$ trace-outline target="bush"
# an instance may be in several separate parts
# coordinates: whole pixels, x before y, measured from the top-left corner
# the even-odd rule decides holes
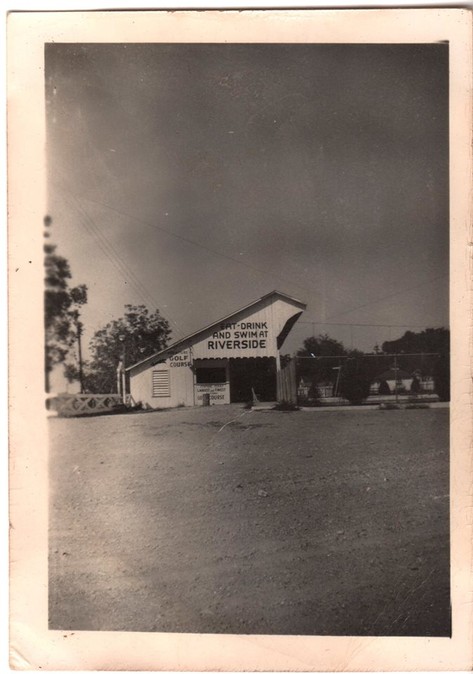
[[[310,387],[308,394],[308,398],[311,400],[319,400],[320,396],[320,395],[316,379],[314,378]]]
[[[437,361],[434,370],[434,379],[435,391],[441,401],[450,401],[450,366],[449,357],[446,355],[442,355]]]
[[[391,391],[388,384],[386,380],[382,380],[380,383],[378,394],[381,395],[390,395]]]
[[[283,411],[298,411],[300,408],[294,403],[292,401],[282,400],[277,403],[273,408],[274,410]]]
[[[309,399],[305,398],[307,399],[299,400],[300,405],[304,407],[322,407],[323,405],[320,399]]]
[[[352,405],[360,405],[369,396],[371,383],[371,378],[366,364],[360,359],[356,358],[352,359],[348,359],[343,366],[340,375],[340,392],[341,396],[348,400]]]
[[[421,384],[419,378],[415,376],[412,381],[410,389],[410,392],[415,395],[419,394],[421,390]]]

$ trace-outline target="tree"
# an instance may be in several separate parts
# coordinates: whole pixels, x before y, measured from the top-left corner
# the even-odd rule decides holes
[[[448,353],[450,348],[450,333],[448,329],[444,328],[429,328],[418,333],[410,331],[406,331],[402,337],[396,340],[384,342],[382,345],[383,352],[388,354],[393,353]]]
[[[334,388],[334,395],[338,394],[340,390],[338,384],[340,383],[338,374],[348,357],[355,358],[361,358],[364,354],[356,349],[346,349],[342,343],[326,334],[321,334],[316,337],[310,337],[304,340],[302,349],[297,352],[298,362],[298,376],[310,378],[311,382],[309,397],[317,397],[317,384],[330,383]],[[369,365],[365,364],[365,371]]]
[[[346,349],[342,343],[332,338],[327,334],[319,334],[317,337],[313,336],[306,338],[303,343],[303,348],[298,350],[297,355],[298,357],[305,356],[342,356],[346,355]]]
[[[418,333],[407,331],[402,337],[397,340],[383,343],[382,348],[385,353],[415,353],[422,354],[431,353],[435,356],[398,356],[397,360],[400,367],[409,371],[418,370],[420,374],[434,376],[435,390],[441,400],[450,400],[450,331],[445,328],[428,328]]]
[[[303,347],[297,351],[298,363],[298,375],[311,378],[313,387],[322,382],[332,382],[334,375],[334,367],[339,366],[339,360],[337,356],[342,357],[347,355],[347,351],[342,343],[330,337],[326,334],[321,334],[316,337],[314,336],[305,339],[303,343]]]
[[[45,285],[44,298],[45,357],[45,363],[46,391],[50,391],[49,376],[55,365],[59,364],[64,362],[77,337],[78,331],[79,307],[87,303],[87,287],[83,284],[73,288],[69,288],[69,281],[72,277],[69,262],[63,257],[56,253],[56,245],[45,243],[44,248]],[[48,215],[44,222],[46,227],[50,227],[51,219]]]
[[[117,391],[117,368],[120,362],[124,361],[126,367],[146,358],[166,347],[171,331],[168,321],[156,310],[152,313],[143,305],[136,306],[127,304],[125,308],[124,316],[111,322],[95,333],[90,342],[91,361],[84,366],[84,379],[87,390],[98,393],[111,393]]]

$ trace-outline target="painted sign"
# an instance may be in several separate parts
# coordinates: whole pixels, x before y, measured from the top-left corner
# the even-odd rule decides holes
[[[229,383],[214,383],[212,384],[195,384],[195,396],[196,404],[201,405],[203,402],[203,398],[204,394],[210,394],[210,404],[226,404],[230,402],[230,398]]]
[[[264,349],[267,347],[268,333],[268,321],[242,321],[235,323],[222,323],[216,331],[207,339],[206,346],[209,351],[259,349]]]
[[[194,362],[200,359],[278,357],[278,346],[277,339],[283,330],[289,319],[302,313],[289,303],[269,298],[255,311],[241,312],[233,317],[221,321],[197,335],[192,344],[191,357]]]
[[[169,357],[169,365],[171,368],[180,367],[190,367],[191,363],[190,352],[188,349]]]

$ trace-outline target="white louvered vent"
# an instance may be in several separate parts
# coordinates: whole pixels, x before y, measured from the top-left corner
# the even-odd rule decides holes
[[[158,371],[153,371],[152,376],[152,397],[170,397],[170,374],[169,370],[160,370]]]

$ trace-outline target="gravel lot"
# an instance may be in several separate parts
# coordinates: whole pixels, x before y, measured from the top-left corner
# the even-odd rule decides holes
[[[170,631],[331,635],[450,635],[448,409],[378,410],[371,409],[306,412],[247,411],[238,405],[123,415],[50,420],[50,629],[76,630]]]

